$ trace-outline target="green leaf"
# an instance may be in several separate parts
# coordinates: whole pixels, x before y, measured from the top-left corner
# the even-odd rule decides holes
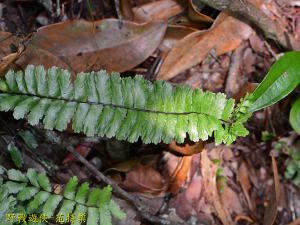
[[[38,194],[39,189],[35,187],[26,187],[18,193],[17,198],[18,200],[23,201],[28,200],[33,197],[37,192]]]
[[[46,214],[49,219],[54,214],[55,210],[63,198],[62,196],[58,195],[54,195],[56,194],[52,195],[47,199],[47,200],[44,206],[42,211]]]
[[[23,160],[22,155],[19,149],[12,143],[10,143],[7,147],[7,149],[16,167],[21,168],[23,164]]]
[[[293,129],[300,135],[300,98],[298,98],[294,103],[292,106],[290,113],[289,118],[290,123]]]
[[[4,186],[6,186],[9,192],[10,193],[15,194],[19,192],[24,189],[27,185],[26,183],[20,183],[11,181],[7,181]]]
[[[31,168],[30,168],[27,170],[27,174],[26,175],[32,185],[36,187],[40,187],[38,180],[38,175],[37,171]]]
[[[111,186],[107,186],[103,188],[102,188],[99,195],[99,200],[98,204],[100,208],[102,206],[104,205],[108,205],[111,199],[112,195],[112,188]]]
[[[0,94],[0,111],[13,110],[16,120],[27,116],[29,124],[36,125],[41,121],[46,129],[63,131],[70,122],[75,133],[83,133],[89,136],[105,136],[109,138],[115,137],[119,140],[126,140],[133,143],[140,139],[145,143],[170,143],[175,139],[178,143],[183,143],[188,135],[192,141],[205,140],[211,137],[215,137],[217,143],[231,143],[239,135],[246,132],[232,132],[231,126],[237,122],[243,125],[240,117],[236,113],[247,113],[241,109],[237,110],[233,99],[227,99],[225,95],[220,93],[205,92],[199,89],[194,90],[187,86],[172,87],[172,85],[164,81],[156,81],[152,83],[141,76],[123,78],[117,73],[108,74],[104,71],[85,73],[78,74],[73,82],[68,71],[54,67],[46,71],[42,66],[28,66],[24,75],[22,71],[17,72],[9,71],[5,76],[7,87]],[[229,129],[224,129],[225,125]]]
[[[126,214],[122,211],[117,203],[112,199],[109,203],[109,210],[110,210],[112,215],[118,219],[122,220],[123,219],[126,217]]]
[[[78,190],[75,197],[75,201],[79,203],[84,204],[86,202],[86,198],[89,190],[89,184],[90,183],[86,182],[82,184],[81,185]]]
[[[277,61],[273,65],[263,80],[253,93],[251,99],[253,101],[253,105],[250,107],[250,111],[253,112],[258,110],[269,106],[279,101],[285,97],[291,92],[295,89],[300,82],[300,52],[287,52]]]
[[[110,220],[112,220],[110,211],[108,206],[106,205],[107,206],[103,206],[99,209],[100,217],[100,224],[111,225],[112,225],[112,221]]]
[[[24,130],[20,131],[19,130],[18,134],[23,140],[28,147],[32,150],[37,148],[38,146],[38,144],[35,137],[30,131],[27,130],[23,131]]]
[[[24,174],[23,175],[21,171],[13,169],[9,169],[11,170],[8,170],[7,174],[9,179],[15,181],[26,182],[24,183],[28,182],[28,179],[27,178]]]
[[[70,224],[75,225],[81,225],[80,221],[78,219],[80,215],[84,215],[86,216],[87,209],[88,209],[87,207],[80,204],[76,204],[76,206],[74,212],[75,220]]]
[[[50,193],[44,191],[40,191],[39,193],[35,195],[34,199],[30,202],[29,203],[27,207],[27,213],[32,213],[36,210],[49,198],[50,194]]]
[[[67,215],[72,213],[75,205],[77,203],[74,201],[70,200],[66,199],[68,200],[64,200],[63,203],[62,207],[61,207],[59,212],[57,213],[63,215],[64,217],[64,221],[66,221]]]
[[[64,190],[64,197],[68,199],[73,200],[75,199],[75,193],[78,183],[78,178],[75,176],[73,176],[68,182]]]
[[[93,207],[89,207],[88,210],[88,214],[87,223],[85,224],[90,225],[94,225],[98,224],[99,220],[99,209]]]
[[[50,182],[45,172],[41,172],[43,173],[39,173],[37,177],[37,181],[38,181],[40,187],[44,190],[48,192],[52,192],[50,191],[52,190]]]
[[[93,188],[88,197],[88,200],[86,204],[89,206],[96,206],[99,199],[100,194],[101,190],[98,188]]]

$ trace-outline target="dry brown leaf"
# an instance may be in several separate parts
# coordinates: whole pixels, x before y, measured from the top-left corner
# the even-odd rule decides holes
[[[165,192],[167,188],[166,184],[161,174],[150,166],[146,165],[143,165],[139,164],[126,174],[126,178],[124,182],[122,183],[124,187],[128,190],[133,192],[137,192],[145,195],[149,197],[155,197],[159,196],[164,195]]]
[[[277,208],[279,204],[280,196],[280,186],[278,170],[276,161],[274,156],[270,156],[272,157],[272,164],[274,179],[274,189],[272,193],[270,201],[265,211],[263,225],[273,225],[276,219],[278,211]]]
[[[299,225],[300,223],[300,217],[297,218],[297,219],[287,225]]]
[[[223,206],[227,208],[228,212],[232,215],[233,213],[238,214],[242,214],[243,212],[243,208],[239,198],[238,194],[234,191],[227,185],[225,185],[224,190],[220,195],[221,195],[221,200],[223,204]]]
[[[163,41],[162,44],[163,47],[159,47],[164,51],[169,51],[175,44],[186,36],[194,32],[198,31],[199,30],[191,27],[174,25],[169,25],[168,27]]]
[[[219,218],[222,221],[223,225],[233,225],[234,223],[232,220],[231,216],[227,209],[224,206],[219,195],[219,193],[217,187],[217,183],[216,174],[218,167],[217,165],[212,163],[208,156],[207,150],[206,149],[202,151],[201,156],[201,172],[203,177],[203,181],[204,195],[207,202],[211,204],[215,213]]]
[[[23,52],[24,50],[24,46],[22,45],[20,45],[17,50],[17,52],[12,53],[0,59],[0,74],[7,70],[10,64],[11,64],[16,61]]]
[[[192,158],[192,156],[184,156],[180,159],[179,163],[176,168],[172,175],[170,180],[170,184],[169,189],[171,193],[176,194],[180,189],[182,185],[185,181],[186,179],[191,166]]]
[[[188,3],[188,15],[189,19],[193,21],[198,23],[205,22],[212,23],[214,20],[210,17],[202,13],[201,13],[198,11],[196,6],[194,5],[192,0],[189,0]]]
[[[36,65],[42,65],[46,68],[51,68],[49,67],[56,66],[65,69],[66,69],[72,72],[72,68],[58,57],[51,53],[46,50],[30,46],[27,46],[25,50],[21,56],[15,62],[15,63],[17,67],[25,69],[29,64]]]
[[[122,72],[133,68],[142,62],[154,52],[162,40],[166,30],[167,24],[164,22],[152,22],[144,24],[140,24],[124,21],[120,25],[120,21],[115,19],[106,19],[101,21],[89,22],[81,20],[68,21],[47,26],[40,28],[34,36],[29,44],[29,48],[34,49],[42,49],[47,51],[58,57],[65,63],[70,66],[75,73],[83,71],[87,71],[105,69],[109,71],[113,71]]]
[[[161,1],[157,1],[146,4],[141,6],[135,7],[133,9],[134,17],[134,21],[138,22],[142,22],[158,20],[166,20],[173,16],[177,15],[178,14],[183,11],[183,9],[179,3],[178,5],[178,2],[174,0],[159,0]]]
[[[249,193],[251,186],[248,174],[248,170],[249,171],[245,162],[243,161],[240,165],[238,169],[237,175],[237,179],[241,185],[242,189],[248,204],[250,210],[254,211],[254,209],[251,198],[250,197]]]
[[[168,80],[174,77],[181,72],[201,62],[209,53],[213,49],[215,49],[217,54],[220,55],[233,50],[239,46],[243,40],[248,39],[252,32],[252,28],[246,24],[222,12],[216,20],[213,25],[209,30],[205,31],[200,31],[192,33],[184,38],[176,44],[172,50],[168,54],[164,62],[163,63],[159,73],[157,79]]]
[[[134,17],[132,8],[131,1],[129,0],[120,0],[120,7],[123,19],[125,20],[129,20],[132,21]]]

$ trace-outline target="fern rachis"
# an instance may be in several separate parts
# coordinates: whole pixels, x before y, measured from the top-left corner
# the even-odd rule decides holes
[[[14,110],[13,116],[17,119],[27,117],[29,123],[36,126],[42,119],[45,129],[56,129],[60,131],[65,130],[68,123],[72,123],[73,130],[77,133],[82,132],[89,136],[100,136],[115,137],[120,140],[126,140],[130,142],[134,142],[141,138],[144,143],[158,143],[162,141],[169,144],[174,138],[178,143],[182,143],[188,134],[192,141],[206,140],[213,135],[216,143],[231,143],[239,136],[245,136],[247,132],[243,125],[244,120],[238,119],[241,114],[248,116],[247,110],[241,111],[239,107],[235,108],[234,99],[226,99],[225,94],[206,92],[199,89],[194,90],[186,86],[178,86],[174,88],[166,82],[162,81],[149,82],[140,76],[122,78],[116,73],[112,73],[110,77],[105,71],[78,74],[73,82],[68,71],[54,67],[46,71],[42,66],[30,66],[26,68],[25,73],[9,71],[0,85],[1,92],[0,97],[0,111]]]

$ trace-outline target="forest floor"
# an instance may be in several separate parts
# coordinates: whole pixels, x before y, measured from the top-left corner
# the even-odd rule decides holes
[[[94,186],[102,186],[106,183],[99,181],[96,174],[67,150],[78,152],[92,165],[125,191],[129,197],[136,195],[151,217],[135,209],[132,203],[116,193],[115,198],[127,215],[123,221],[113,220],[113,224],[133,225],[161,223],[168,221],[172,224],[236,224],[293,225],[300,224],[300,203],[300,140],[289,124],[289,112],[292,104],[299,94],[297,89],[289,97],[269,108],[256,112],[246,126],[250,133],[246,138],[239,138],[231,145],[216,145],[208,141],[195,143],[187,140],[184,145],[173,144],[144,144],[140,141],[133,144],[105,138],[87,138],[82,135],[75,135],[69,130],[65,132],[47,131],[38,126],[33,128],[24,120],[15,120],[10,112],[0,114],[0,164],[6,168],[16,168],[7,150],[7,140],[12,140],[21,152],[23,160],[21,170],[32,168],[47,172],[51,179],[51,183],[62,186],[75,174],[81,182],[88,181]],[[172,85],[185,84],[214,92],[222,92],[238,100],[247,92],[253,90],[285,49],[277,42],[266,39],[259,30],[230,15],[204,5],[200,1],[150,0],[67,0],[61,1],[43,0],[12,0],[0,2],[0,72],[4,73],[9,68],[23,68],[29,64],[49,66],[58,66],[69,69],[74,75],[78,72],[104,69],[120,72],[122,76],[140,74],[150,80],[168,80]],[[288,30],[295,41],[300,42],[300,1],[295,0],[281,1],[251,1],[259,10]],[[94,21],[115,17],[120,20],[108,20],[109,31],[103,34],[92,31]],[[35,48],[27,44],[36,32],[41,34],[37,42],[41,48]],[[292,163],[299,165],[292,170],[292,175],[287,176],[287,167]],[[68,21],[78,21],[79,33]],[[5,61],[5,57],[14,53],[12,61]],[[81,24],[78,19],[84,19],[90,22]],[[50,24],[61,23],[56,26]]]

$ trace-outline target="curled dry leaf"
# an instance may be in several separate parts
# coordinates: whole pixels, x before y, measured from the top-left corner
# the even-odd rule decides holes
[[[213,49],[215,49],[217,54],[220,55],[233,50],[239,46],[243,40],[249,38],[252,32],[251,27],[244,23],[222,12],[219,16],[215,21],[213,25],[210,29],[206,31],[202,31],[194,32],[187,36],[177,43],[174,47],[168,54],[162,66],[157,78],[158,79],[168,80],[174,77],[181,72],[201,62],[209,53]]]
[[[217,215],[224,225],[233,225],[234,223],[232,220],[231,216],[226,207],[224,207],[223,203],[220,197],[217,186],[217,182],[216,175],[218,167],[217,165],[212,163],[208,156],[207,150],[206,149],[202,151],[201,156],[201,172],[203,177],[203,181],[204,195],[207,202],[211,204],[216,215]]]
[[[134,17],[134,21],[138,22],[142,22],[158,20],[166,20],[173,16],[177,15],[183,11],[183,9],[179,3],[178,5],[178,2],[174,0],[162,0],[153,2],[140,6],[134,7],[133,10]]]
[[[126,178],[124,182],[122,184],[124,188],[130,191],[140,193],[149,197],[155,197],[159,196],[164,195],[165,192],[167,188],[166,184],[163,178],[160,173],[151,167],[151,166],[139,164],[126,174]]]
[[[198,29],[192,28],[193,27],[174,25],[169,25],[168,27],[163,41],[162,44],[163,47],[159,47],[164,51],[169,51],[175,44],[186,36],[194,32],[198,31]]]
[[[267,207],[265,211],[263,225],[273,225],[276,219],[278,211],[277,210],[279,204],[280,196],[280,186],[278,170],[276,161],[274,156],[270,156],[272,157],[272,164],[274,179],[274,188],[272,193],[271,198]]]
[[[197,6],[194,5],[193,0],[189,0],[188,3],[188,15],[189,19],[195,22],[201,23],[204,22],[212,23],[214,20],[210,17],[202,13],[201,13],[197,10]]]
[[[154,52],[162,40],[168,25],[164,22],[152,22],[141,24],[125,21],[120,24],[120,21],[115,19],[106,19],[101,21],[89,22],[81,20],[67,21],[60,23],[54,24],[40,28],[29,43],[29,48],[34,49],[42,49],[51,53],[56,56],[72,68],[75,73],[83,71],[87,71],[105,69],[109,71],[113,71],[122,72],[131,69],[142,62]]]
[[[243,161],[240,165],[238,169],[237,175],[237,179],[241,185],[242,189],[249,207],[250,209],[250,210],[254,211],[254,209],[252,201],[250,197],[249,191],[250,191],[251,186],[248,174],[248,169],[246,163]]]

